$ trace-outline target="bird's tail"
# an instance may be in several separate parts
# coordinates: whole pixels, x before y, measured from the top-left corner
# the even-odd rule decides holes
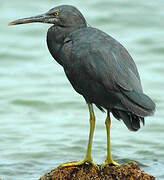
[[[142,122],[144,126],[145,122],[143,117],[136,116],[136,115],[129,112],[118,110],[114,109],[112,112],[112,113],[115,118],[119,120],[122,119],[125,124],[129,130],[133,131],[137,131],[140,127],[140,123]]]
[[[153,114],[155,110],[155,103],[146,95],[144,93],[135,91],[136,90],[131,91],[127,91],[121,90],[122,92],[121,105],[122,103],[123,107],[130,112],[134,113],[135,115],[143,117],[148,116],[154,115]]]
[[[144,117],[149,116],[153,114],[155,110],[155,103],[146,95],[141,92],[131,91],[127,91],[121,90],[122,94],[120,108],[114,108],[112,111],[112,113],[116,119],[122,119],[125,124],[129,130],[136,131],[140,128],[140,123],[141,121],[144,125]]]

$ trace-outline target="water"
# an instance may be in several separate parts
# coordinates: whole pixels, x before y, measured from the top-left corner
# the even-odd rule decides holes
[[[82,97],[76,93],[68,82],[61,67],[55,62],[48,51],[45,40],[47,30],[50,25],[42,24],[31,24],[19,26],[8,27],[7,23],[18,18],[31,16],[42,13],[55,6],[61,4],[66,4],[64,0],[54,2],[51,0],[28,0],[27,4],[25,0],[6,1],[0,0],[1,7],[0,20],[1,24],[0,39],[1,46],[0,51],[0,93],[1,91],[0,111],[0,178],[7,180],[30,180],[37,179],[52,168],[56,167],[64,162],[83,159],[86,149],[88,138],[89,125],[87,107]],[[128,50],[134,59],[138,67],[141,77],[144,90],[157,103],[157,110],[154,116],[146,119],[146,126],[136,133],[129,132],[122,122],[117,121],[112,117],[112,151],[113,157],[117,162],[122,163],[133,160],[137,161],[146,172],[153,174],[156,178],[160,180],[164,179],[164,136],[163,132],[164,128],[164,124],[163,120],[164,116],[164,95],[163,91],[164,79],[164,48],[163,33],[164,21],[163,23],[164,13],[163,9],[164,5],[163,0],[140,0],[136,1],[124,0],[105,0],[97,1],[77,0],[76,2],[72,0],[68,2],[78,7],[85,16],[89,24],[103,30],[121,42]],[[104,121],[105,115],[95,108],[97,120],[93,148],[93,157],[95,162],[100,164],[104,162],[106,155],[106,135]]]

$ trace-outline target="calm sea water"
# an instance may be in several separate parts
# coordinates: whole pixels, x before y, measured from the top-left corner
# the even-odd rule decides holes
[[[49,25],[43,24],[31,24],[19,26],[8,27],[6,23],[19,18],[26,17],[42,13],[55,6],[68,3],[63,0],[58,1],[50,0],[28,0],[28,4],[25,0],[4,1],[0,0],[1,9],[0,16],[0,83],[0,153],[0,178],[7,180],[28,180],[39,179],[40,176],[64,162],[75,160],[82,160],[85,154],[88,138],[89,127],[88,114],[88,109],[82,97],[75,92],[64,75],[62,67],[55,62],[48,51],[46,43],[46,33]],[[91,0],[76,1],[70,0],[69,3],[78,7],[85,16],[89,24],[106,32],[122,43],[128,50],[134,59],[138,67],[141,77],[144,90],[157,104],[157,111],[153,117],[146,118],[146,125],[139,131],[135,133],[129,132],[123,123],[115,120],[112,116],[112,150],[113,158],[119,163],[124,163],[132,160],[137,161],[146,172],[155,176],[160,180],[164,179],[164,89],[164,30],[164,10],[164,0],[140,0],[136,1],[124,0]],[[106,149],[105,114],[95,108],[96,116],[97,117],[93,148],[93,157],[95,162],[101,164],[104,162],[106,155]]]

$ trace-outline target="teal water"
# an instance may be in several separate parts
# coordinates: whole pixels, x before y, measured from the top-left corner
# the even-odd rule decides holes
[[[62,68],[53,59],[48,51],[46,43],[46,34],[47,30],[50,25],[42,24],[31,24],[19,26],[7,27],[8,22],[20,18],[43,13],[49,9],[60,4],[71,4],[77,6],[85,16],[89,24],[106,32],[122,43],[129,51],[136,63],[140,73],[144,90],[157,104],[157,109],[155,115],[146,119],[146,125],[139,131],[135,133],[128,131],[123,122],[116,121],[112,116],[112,152],[114,160],[119,163],[123,163],[132,160],[137,161],[145,172],[150,173],[160,180],[164,180],[164,110],[164,93],[163,89],[164,85],[164,33],[163,29],[164,25],[164,0],[140,0],[136,1],[124,0],[92,0],[74,1],[72,0],[68,3],[63,0],[60,1],[44,0],[27,1],[23,0],[6,1],[0,0],[1,9],[0,16],[0,83],[0,94],[1,98],[0,103],[0,178],[6,180],[30,180],[37,179],[45,173],[64,162],[83,159],[85,154],[88,138],[89,127],[88,114],[88,110],[83,98],[74,91],[65,76]],[[101,164],[104,162],[106,155],[106,149],[105,114],[95,108],[96,116],[96,127],[93,145],[93,157],[95,162]]]

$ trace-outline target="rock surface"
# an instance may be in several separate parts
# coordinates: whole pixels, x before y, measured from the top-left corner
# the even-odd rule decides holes
[[[99,170],[95,169],[92,165],[87,164],[79,165],[81,166],[65,167],[60,167],[60,166],[57,168],[52,170],[39,179],[40,180],[155,180],[155,177],[152,176],[144,173],[137,164],[136,162],[130,162],[127,164],[123,164],[119,166],[108,166],[102,169],[101,168],[99,165]]]

